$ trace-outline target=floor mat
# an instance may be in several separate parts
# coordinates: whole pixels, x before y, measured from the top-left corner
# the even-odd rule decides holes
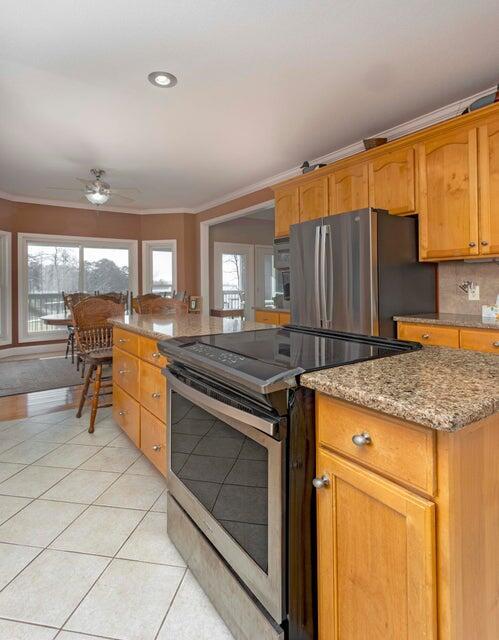
[[[65,387],[79,385],[83,383],[80,373],[76,371],[76,366],[71,363],[71,358],[57,357],[51,358],[3,362],[0,361],[0,397],[27,393]]]

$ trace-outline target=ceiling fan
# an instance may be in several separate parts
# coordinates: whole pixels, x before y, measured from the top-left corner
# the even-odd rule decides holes
[[[134,202],[134,199],[119,193],[122,191],[134,191],[139,193],[139,189],[135,188],[126,188],[112,189],[109,183],[104,180],[105,171],[103,169],[93,168],[89,171],[95,178],[77,178],[75,179],[84,184],[84,189],[77,189],[53,187],[47,187],[49,190],[82,192],[81,200],[86,200],[90,203],[96,206],[102,205],[108,202],[111,198],[125,202]]]

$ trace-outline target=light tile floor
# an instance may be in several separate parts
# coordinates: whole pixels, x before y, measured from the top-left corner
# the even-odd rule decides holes
[[[27,419],[0,422],[0,640],[95,640],[99,638],[118,640],[231,640],[232,636],[174,547],[166,533],[166,491],[164,479],[112,421],[109,410],[100,410],[94,435],[86,433],[88,418],[76,419],[71,410]]]

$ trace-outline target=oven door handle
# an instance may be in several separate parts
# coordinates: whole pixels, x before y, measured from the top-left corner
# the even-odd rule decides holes
[[[219,419],[224,420],[230,423],[240,423],[245,426],[250,425],[258,430],[275,438],[279,435],[279,419],[274,421],[265,419],[224,403],[203,393],[179,380],[167,367],[164,371],[168,382],[169,388],[174,390],[198,406],[204,409]]]

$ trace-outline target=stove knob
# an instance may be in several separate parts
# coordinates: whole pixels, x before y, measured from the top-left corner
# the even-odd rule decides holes
[[[328,476],[324,474],[322,477],[318,478],[314,478],[312,482],[313,486],[317,489],[320,489],[329,486],[330,482]]]

